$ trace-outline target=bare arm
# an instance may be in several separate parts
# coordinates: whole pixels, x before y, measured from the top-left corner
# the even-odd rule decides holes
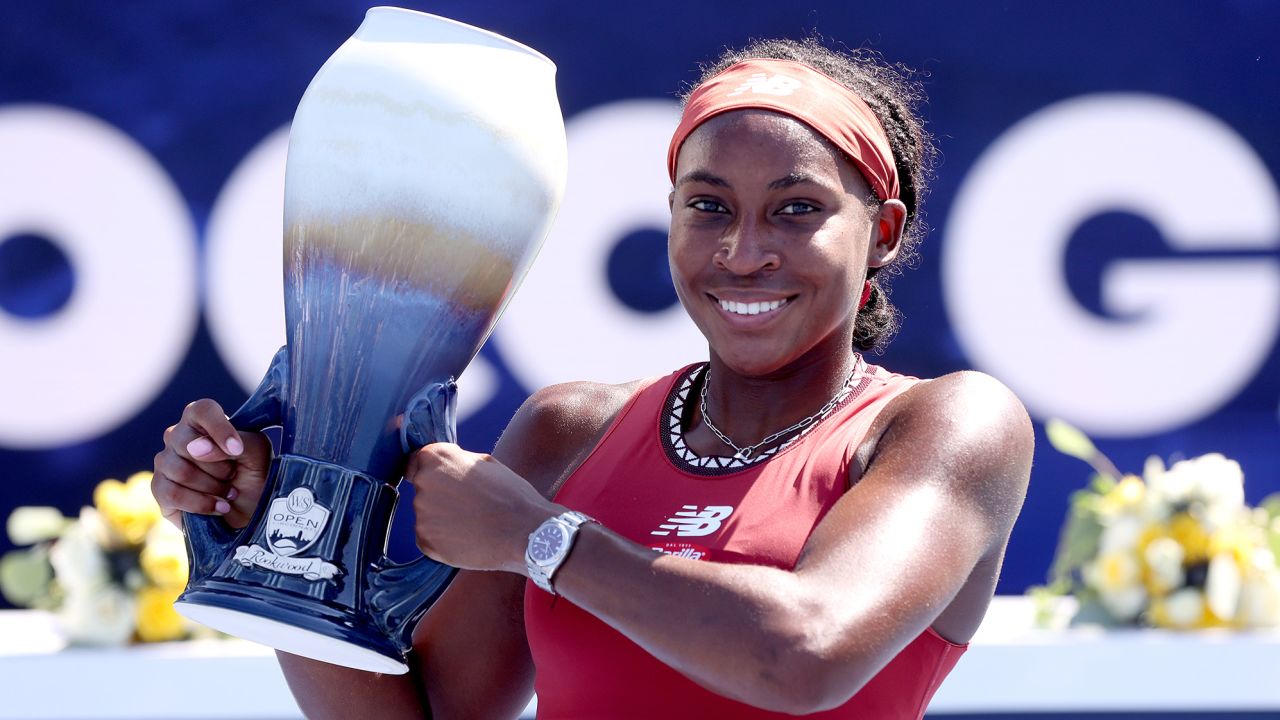
[[[533,667],[524,633],[522,606],[525,578],[505,572],[463,571],[416,628],[408,675],[386,675],[358,671],[281,652],[276,653],[294,697],[307,718],[343,718],[373,716],[384,718],[487,718],[516,717],[532,695]],[[244,526],[260,498],[271,456],[270,444],[258,433],[237,433],[218,404],[205,399],[189,405],[180,421],[165,432],[165,448],[157,456],[153,491],[168,517],[180,523],[179,511],[222,514],[233,526]],[[534,484],[533,491],[549,498],[555,486],[589,451],[629,393],[627,388],[581,384],[549,388],[531,397],[513,419],[493,453]]]
[[[1001,554],[1026,490],[1032,443],[1029,421],[1013,394],[983,375],[959,374],[928,383],[902,398],[880,440],[864,475],[817,527],[793,572],[758,566],[731,565],[657,555],[596,525],[587,526],[555,581],[559,591],[676,669],[710,690],[760,707],[801,714],[837,706],[848,699],[943,612],[962,589],[979,563]],[[485,457],[469,465],[437,445],[424,450],[424,472],[414,481],[429,488],[449,476],[465,477],[467,487],[485,486],[504,471]],[[422,537],[429,552],[521,570],[516,537],[496,530],[493,544],[507,549],[493,558],[465,555],[446,538]],[[530,503],[526,511],[534,524],[560,509],[555,505]]]

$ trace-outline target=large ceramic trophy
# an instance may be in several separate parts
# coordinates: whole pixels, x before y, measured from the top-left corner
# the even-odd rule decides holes
[[[393,8],[373,8],[355,34],[323,65],[303,96],[291,128],[286,177],[284,253],[287,338],[259,388],[231,419],[242,430],[282,425],[282,440],[261,502],[249,526],[235,532],[216,517],[186,515],[192,579],[175,606],[182,614],[207,626],[292,653],[365,670],[402,673],[413,627],[455,572],[425,557],[406,564],[392,563],[385,555],[389,524],[407,454],[425,443],[454,440],[454,382],[485,341],[548,231],[562,195],[566,161],[564,127],[554,89],[554,66],[545,56],[503,37],[439,17]]]

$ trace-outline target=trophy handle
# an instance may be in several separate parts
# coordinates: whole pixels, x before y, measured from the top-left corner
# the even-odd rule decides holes
[[[375,616],[385,632],[404,654],[412,648],[412,633],[419,620],[444,591],[458,570],[424,556],[407,563],[394,563],[385,557],[368,576],[368,600]],[[457,386],[452,377],[446,381],[430,383],[411,398],[406,405],[400,432],[402,449],[407,455],[432,442],[456,442],[456,408]]]
[[[408,563],[398,564],[384,560],[384,564],[368,575],[368,601],[375,618],[386,634],[402,653],[408,653],[412,647],[412,634],[419,620],[443,593],[457,572],[456,568],[437,562],[424,555]]]
[[[228,420],[238,429],[257,431],[282,424],[283,403],[288,371],[288,348],[284,345],[275,354],[263,379],[252,395]],[[220,517],[183,512],[183,524],[189,550],[190,571],[193,582],[208,575],[229,555],[239,531],[230,527]],[[269,494],[264,492],[262,499],[267,500]]]
[[[446,382],[432,382],[410,398],[407,404],[400,430],[402,451],[408,456],[425,445],[435,442],[457,443],[456,422],[456,407],[457,387],[455,379],[450,377]]]

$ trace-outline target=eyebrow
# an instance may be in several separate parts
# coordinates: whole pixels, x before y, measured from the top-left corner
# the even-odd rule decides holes
[[[785,177],[773,181],[768,184],[768,189],[782,189],[792,187],[792,186],[808,182],[815,182],[814,178],[808,175],[797,172],[793,172]]]
[[[676,188],[690,182],[700,182],[720,187],[731,188],[731,185],[724,179],[703,170],[694,170],[679,178],[676,183]]]
[[[679,178],[676,183],[676,187],[692,182],[700,182],[719,187],[732,188],[731,184],[726,180],[709,172],[702,170],[694,170]],[[767,186],[769,190],[783,189],[807,182],[816,182],[812,176],[803,173],[793,172],[786,176],[772,181]]]

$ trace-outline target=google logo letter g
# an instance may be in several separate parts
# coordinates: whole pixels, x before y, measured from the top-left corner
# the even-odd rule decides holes
[[[947,308],[959,340],[974,364],[1006,381],[1038,416],[1060,416],[1093,433],[1117,436],[1156,434],[1203,418],[1237,395],[1265,363],[1280,329],[1280,261],[1270,249],[1280,246],[1280,194],[1260,159],[1242,138],[1213,115],[1173,99],[1137,94],[1103,94],[1076,98],[1048,106],[1012,126],[983,153],[958,192],[946,224],[943,277]],[[1103,310],[1127,318],[1120,322],[1088,311],[1071,294],[1064,265],[1068,239],[1081,224],[1098,214],[1120,209],[1150,220],[1175,255],[1166,258],[1117,260],[1099,277]]]

